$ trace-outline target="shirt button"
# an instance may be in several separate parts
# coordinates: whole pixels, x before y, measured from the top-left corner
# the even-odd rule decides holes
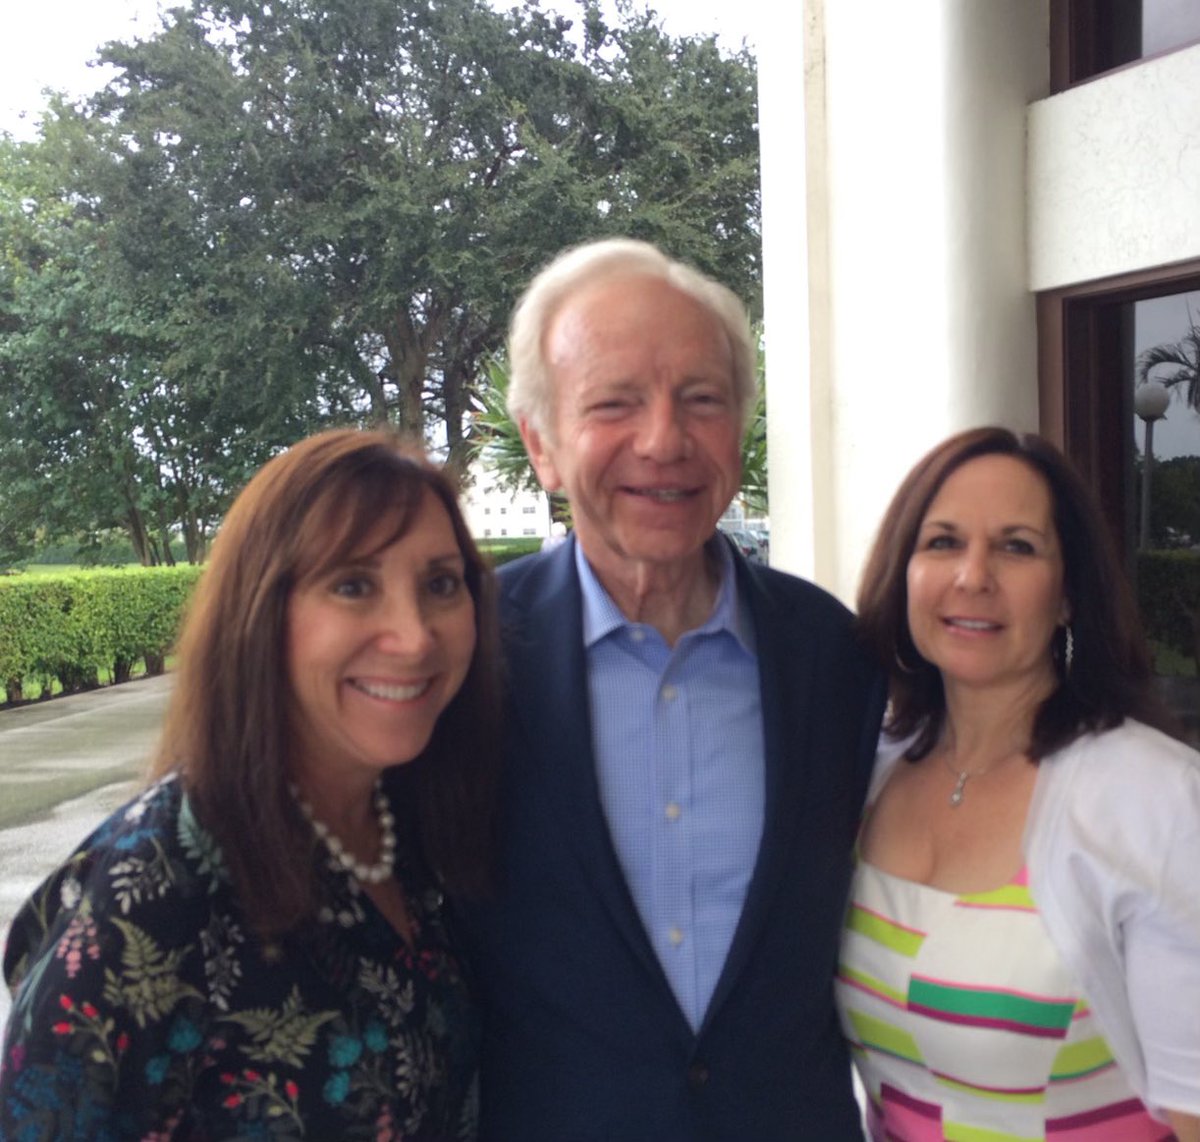
[[[680,817],[682,812],[680,806],[675,801],[667,804],[665,811],[665,815],[667,820],[672,822],[677,821]]]
[[[675,686],[669,684],[663,686],[660,693],[663,700],[669,702],[673,701],[677,696],[678,692]]]
[[[669,940],[673,947],[677,947],[681,945],[684,939],[684,934],[679,927],[675,926],[670,929],[668,934]]]
[[[633,628],[630,632],[630,637],[633,642],[640,643],[645,640],[646,634],[644,630],[640,628]]]
[[[709,1068],[704,1064],[700,1062],[694,1062],[689,1066],[687,1074],[687,1080],[690,1088],[697,1089],[707,1084],[710,1076]]]

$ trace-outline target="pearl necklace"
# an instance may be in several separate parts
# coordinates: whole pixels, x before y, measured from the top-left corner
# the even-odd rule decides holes
[[[289,788],[303,815],[310,823],[315,834],[325,846],[334,864],[360,881],[375,884],[383,882],[393,874],[396,843],[395,822],[380,778],[375,781],[372,800],[376,811],[381,838],[380,857],[374,864],[367,864],[356,859],[339,837],[334,834],[325,823],[317,818],[311,805],[304,798],[295,784],[289,782]]]

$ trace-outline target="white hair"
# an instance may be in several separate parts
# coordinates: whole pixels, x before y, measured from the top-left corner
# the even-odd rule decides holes
[[[526,421],[540,433],[553,439],[554,390],[543,350],[546,333],[553,318],[570,295],[601,280],[625,277],[647,277],[662,280],[699,303],[725,332],[731,349],[734,391],[742,427],[747,424],[756,396],[756,350],[745,306],[731,290],[687,264],[672,259],[650,243],[631,239],[613,238],[584,243],[561,252],[534,277],[516,305],[510,322],[508,346],[510,374],[506,408],[516,422]]]

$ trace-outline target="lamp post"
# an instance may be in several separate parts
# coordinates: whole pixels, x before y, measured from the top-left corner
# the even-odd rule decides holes
[[[1149,547],[1150,495],[1153,458],[1153,431],[1155,421],[1164,417],[1170,400],[1170,393],[1162,383],[1155,380],[1148,380],[1134,390],[1134,412],[1144,423],[1144,455],[1141,494],[1141,510],[1139,532],[1139,551]]]

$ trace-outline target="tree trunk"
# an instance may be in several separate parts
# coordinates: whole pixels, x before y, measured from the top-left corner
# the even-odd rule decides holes
[[[141,512],[134,505],[130,504],[127,509],[126,520],[126,529],[136,557],[143,566],[150,566],[154,564],[152,543]]]

